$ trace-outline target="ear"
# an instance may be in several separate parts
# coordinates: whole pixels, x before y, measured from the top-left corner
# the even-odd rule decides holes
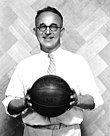
[[[36,28],[34,26],[33,31],[33,32],[36,36]]]
[[[62,38],[64,31],[65,33],[65,29],[64,26],[61,30],[61,36]]]

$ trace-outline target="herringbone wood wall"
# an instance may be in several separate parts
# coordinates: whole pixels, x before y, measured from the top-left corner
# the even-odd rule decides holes
[[[35,15],[37,10],[46,6],[46,5],[50,5],[55,7],[59,9],[62,13],[64,17],[64,24],[66,31],[64,37],[62,41],[64,48],[73,52],[83,55],[87,61],[88,61],[95,76],[96,82],[100,89],[100,93],[102,96],[104,101],[104,105],[95,110],[90,112],[86,112],[82,126],[83,127],[82,131],[84,136],[110,136],[110,76],[110,0],[0,0],[0,101],[3,100],[5,90],[9,82],[11,76],[17,64],[23,59],[29,56],[39,52],[39,46],[36,37],[33,32],[34,22]],[[0,110],[0,136],[19,135],[17,129],[19,129],[19,123],[15,120],[6,115],[2,103],[0,105],[1,112]]]

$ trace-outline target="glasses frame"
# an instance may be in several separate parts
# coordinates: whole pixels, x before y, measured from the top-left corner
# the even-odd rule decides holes
[[[61,29],[63,27],[60,27],[56,24],[52,23],[54,24],[52,24],[48,26],[44,24],[41,24],[35,28],[39,29],[42,33],[43,32],[47,31],[47,29],[48,27],[51,32],[56,32],[58,29],[59,27]],[[41,25],[44,25],[45,26],[45,30],[42,31],[40,28]],[[56,25],[56,27],[57,25],[56,30],[52,30],[51,27],[52,29],[52,25]]]

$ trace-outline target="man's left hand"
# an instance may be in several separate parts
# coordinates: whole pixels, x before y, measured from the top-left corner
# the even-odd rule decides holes
[[[78,97],[75,91],[74,94],[73,93],[70,97],[70,108],[72,108],[72,107],[77,105],[78,99]]]

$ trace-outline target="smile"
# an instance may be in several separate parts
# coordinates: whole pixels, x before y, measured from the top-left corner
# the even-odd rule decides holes
[[[55,37],[44,37],[43,36],[44,40],[49,41],[53,39]]]

